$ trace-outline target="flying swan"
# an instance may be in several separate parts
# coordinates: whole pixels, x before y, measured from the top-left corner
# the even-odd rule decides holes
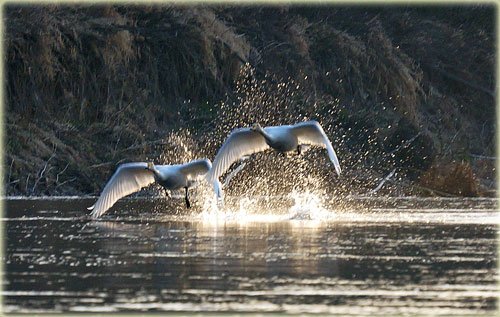
[[[280,153],[296,152],[300,155],[309,145],[320,146],[327,149],[328,155],[333,164],[338,175],[340,175],[341,171],[340,165],[336,154],[328,138],[319,123],[315,121],[308,121],[292,125],[272,126],[263,128],[257,123],[248,128],[242,128],[236,129],[231,133],[217,153],[211,169],[207,175],[208,181],[212,183],[218,197],[221,198],[223,194],[221,185],[218,178],[235,162],[246,156],[272,148]]]
[[[106,185],[96,203],[87,209],[92,210],[91,217],[96,218],[104,214],[117,201],[121,198],[138,191],[147,186],[155,182],[159,183],[165,190],[168,196],[167,190],[172,190],[185,189],[185,200],[187,208],[190,208],[190,203],[188,195],[188,188],[193,186],[199,178],[207,174],[211,167],[211,162],[207,159],[200,159],[185,164],[173,165],[155,165],[151,162],[138,162],[121,164]]]

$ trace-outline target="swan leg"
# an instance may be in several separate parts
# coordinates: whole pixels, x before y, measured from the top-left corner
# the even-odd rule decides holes
[[[303,145],[298,145],[297,150],[297,152],[299,156],[305,153],[310,147],[310,145],[301,144]]]
[[[196,188],[200,183],[199,181],[191,180],[190,180],[187,185],[188,188]]]
[[[188,208],[192,207],[191,206],[188,195],[188,187],[185,187],[185,197],[186,207]]]

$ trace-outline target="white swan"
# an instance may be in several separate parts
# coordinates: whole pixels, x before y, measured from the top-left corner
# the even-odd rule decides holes
[[[199,177],[203,176],[211,169],[211,162],[207,159],[201,159],[178,165],[155,165],[152,163],[138,162],[121,164],[106,185],[96,203],[87,209],[93,210],[91,214],[92,218],[97,218],[103,214],[117,201],[121,198],[138,191],[144,187],[156,182],[163,186],[168,196],[167,189],[172,190],[185,189],[185,200],[187,208],[191,208],[188,196],[188,188],[193,186]]]
[[[272,148],[282,153],[292,152],[296,151],[300,155],[305,148],[310,145],[320,146],[326,148],[330,159],[333,163],[337,174],[341,175],[341,168],[336,154],[328,138],[319,123],[315,121],[309,121],[292,125],[274,126],[262,128],[258,123],[249,128],[242,128],[236,129],[231,133],[217,153],[211,169],[207,175],[207,179],[212,183],[219,198],[222,197],[223,192],[218,178],[235,162],[245,156]]]

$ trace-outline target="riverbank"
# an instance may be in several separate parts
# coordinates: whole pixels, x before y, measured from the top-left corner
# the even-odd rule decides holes
[[[495,187],[495,106],[494,95],[495,57],[494,8],[490,6],[405,7],[287,6],[151,6],[97,5],[75,6],[47,5],[29,6],[9,5],[5,7],[6,25],[6,87],[4,172],[7,195],[69,195],[98,194],[118,163],[151,160],[161,163],[175,163],[201,157],[212,158],[225,137],[233,128],[259,122],[263,125],[287,124],[312,119],[320,121],[339,155],[345,173],[339,180],[329,168],[323,151],[313,151],[305,157],[306,165],[295,159],[285,161],[273,155],[261,155],[234,179],[232,195],[260,189],[271,195],[313,185],[332,192],[360,194],[375,190],[377,195],[493,196]]]

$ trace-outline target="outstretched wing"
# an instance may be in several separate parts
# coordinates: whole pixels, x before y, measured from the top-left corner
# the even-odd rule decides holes
[[[195,160],[188,163],[184,164],[179,167],[179,171],[187,177],[188,179],[193,180],[205,175],[209,172],[212,166],[210,160],[206,159],[202,159],[198,160]]]
[[[208,178],[211,183],[216,179],[217,179],[236,161],[244,156],[263,151],[269,148],[263,136],[259,134],[259,133],[248,128],[241,128],[233,131],[219,150],[213,162]]]
[[[328,138],[319,123],[315,121],[306,121],[308,122],[299,123],[291,127],[290,131],[297,137],[299,144],[306,144],[320,146],[327,149],[328,154],[330,159],[333,163],[336,171],[339,176],[341,174],[341,170],[339,162],[336,154],[329,139]]]
[[[88,209],[93,210],[91,214],[92,218],[97,218],[106,212],[115,202],[121,198],[138,191],[142,188],[154,182],[154,176],[152,172],[146,169],[147,165],[146,163],[127,163],[119,166],[116,171],[106,185],[96,203]]]
[[[216,196],[219,199],[223,199],[223,195],[224,195],[222,188],[222,185],[218,179],[217,177],[214,181],[213,179],[212,185],[213,185]],[[209,182],[211,181],[209,180],[208,180]]]

